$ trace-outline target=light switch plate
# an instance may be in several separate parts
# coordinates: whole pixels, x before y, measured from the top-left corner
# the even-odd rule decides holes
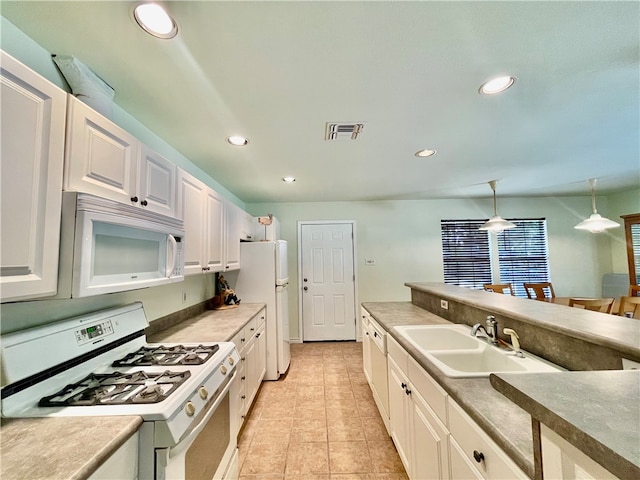
[[[442,309],[448,309],[448,301],[443,299],[440,300],[440,305]]]

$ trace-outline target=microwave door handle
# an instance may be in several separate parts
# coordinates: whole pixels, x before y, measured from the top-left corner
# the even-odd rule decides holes
[[[167,259],[166,272],[166,278],[170,277],[173,273],[176,267],[177,259],[177,244],[176,240],[174,236],[169,234],[168,237],[169,244],[171,245],[171,259]]]

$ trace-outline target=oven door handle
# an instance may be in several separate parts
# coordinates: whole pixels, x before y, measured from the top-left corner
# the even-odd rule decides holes
[[[171,458],[178,455],[191,445],[192,442],[204,428],[230,389],[236,377],[237,370],[234,367],[234,369],[222,391],[216,396],[213,402],[210,401],[206,413],[200,422],[192,429],[186,432],[185,434],[174,447],[170,447],[167,457]]]

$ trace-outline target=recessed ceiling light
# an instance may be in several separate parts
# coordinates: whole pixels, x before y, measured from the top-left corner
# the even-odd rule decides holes
[[[479,93],[486,95],[491,95],[499,93],[507,89],[512,86],[515,82],[516,78],[512,76],[501,76],[490,80],[484,83],[479,89]]]
[[[250,141],[246,138],[241,136],[230,136],[228,137],[227,138],[227,142],[235,146],[243,146],[247,145]]]
[[[295,177],[291,176],[286,176],[282,178],[282,181],[286,183],[292,183],[296,181]]]
[[[175,22],[160,5],[152,3],[145,3],[137,6],[134,10],[134,16],[138,24],[148,33],[158,38],[169,39],[176,36],[178,29]]]
[[[435,154],[436,152],[436,150],[428,149],[423,149],[425,150],[421,150],[415,153],[415,156],[420,157],[429,157]]]

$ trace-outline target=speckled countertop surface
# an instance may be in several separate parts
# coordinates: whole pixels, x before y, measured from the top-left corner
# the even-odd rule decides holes
[[[66,417],[3,419],[0,428],[0,478],[9,480],[60,479],[86,479],[128,439],[136,432],[142,423],[141,416],[118,416],[114,417]],[[241,304],[238,308],[226,310],[210,310],[147,337],[148,343],[175,342],[205,342],[228,341],[254,316],[263,308],[265,304]]]
[[[546,425],[618,477],[624,479],[640,479],[640,371],[594,371],[588,372],[535,373],[526,375],[504,374],[490,375],[491,384],[500,392],[521,406],[541,423]]]
[[[141,416],[119,416],[117,417],[61,417],[17,419],[2,419],[0,437],[0,476],[3,480],[68,479],[85,479],[94,472],[118,448],[137,431],[142,423]]]
[[[242,328],[245,324],[263,308],[265,304],[248,304],[242,303],[236,308],[225,310],[208,310],[190,319],[151,335],[147,339],[149,343],[163,343],[214,342],[230,341]]]
[[[415,348],[395,332],[393,326],[431,324],[449,324],[450,322],[408,302],[382,302],[380,303],[363,303],[364,307],[381,326],[419,363],[466,412],[511,458],[529,477],[534,478],[534,460],[531,421],[530,415],[492,387],[488,378],[451,378],[446,376]]]

